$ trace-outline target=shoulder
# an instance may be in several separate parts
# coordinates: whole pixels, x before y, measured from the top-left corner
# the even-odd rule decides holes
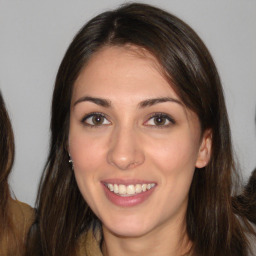
[[[34,210],[32,207],[27,204],[24,203],[17,200],[15,200],[11,198],[9,202],[9,207],[11,215],[12,222],[18,233],[22,233],[25,235],[32,224],[34,220],[35,215]]]
[[[4,233],[0,242],[0,255],[23,255],[25,241],[26,241],[27,234],[32,223],[34,219],[34,212],[33,208],[26,204],[13,199],[9,198],[7,203],[8,211],[7,228]]]
[[[103,256],[103,255],[100,248],[98,239],[94,235],[92,230],[90,230],[85,234],[83,234],[79,237],[77,245],[77,256]]]

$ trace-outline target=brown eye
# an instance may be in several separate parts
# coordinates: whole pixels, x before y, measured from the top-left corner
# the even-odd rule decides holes
[[[154,124],[158,126],[165,125],[167,121],[168,121],[166,117],[160,116],[156,116],[158,117],[154,117],[153,121],[154,119]]]
[[[89,126],[98,126],[107,125],[111,123],[103,114],[99,113],[93,113],[86,116],[86,117],[82,119],[82,123],[83,123]]]
[[[100,115],[94,115],[92,118],[92,123],[95,125],[99,125],[103,124],[104,120],[104,119],[105,118]]]
[[[147,126],[158,127],[168,127],[172,124],[175,124],[175,122],[173,118],[166,114],[162,113],[157,113],[153,115],[145,122],[146,127]]]

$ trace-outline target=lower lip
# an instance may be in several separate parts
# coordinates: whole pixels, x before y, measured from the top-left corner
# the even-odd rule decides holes
[[[153,192],[156,186],[145,192],[140,193],[132,196],[121,196],[116,194],[112,192],[103,184],[103,188],[107,198],[114,204],[121,207],[130,207],[138,205],[142,203],[148,199]]]

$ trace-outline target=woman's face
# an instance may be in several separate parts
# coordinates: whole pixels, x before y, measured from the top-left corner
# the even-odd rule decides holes
[[[199,121],[196,115],[185,107],[177,95],[162,75],[155,59],[150,54],[135,47],[105,47],[93,56],[86,67],[82,71],[75,83],[72,98],[70,120],[69,145],[69,152],[73,161],[75,177],[80,191],[87,203],[103,224],[103,228],[117,235],[124,236],[140,236],[158,230],[162,227],[173,227],[184,220],[186,211],[189,191],[195,167],[201,168],[208,163],[211,144],[209,133],[201,134]]]

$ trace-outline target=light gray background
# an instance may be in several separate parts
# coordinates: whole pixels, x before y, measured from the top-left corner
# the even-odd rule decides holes
[[[18,199],[33,205],[35,200],[39,179],[47,156],[49,135],[50,105],[55,76],[61,60],[74,35],[83,24],[98,13],[119,5],[125,1],[111,0],[106,1],[96,0],[92,1],[80,0],[75,1],[51,0],[38,1],[30,0],[0,0],[0,87],[3,94],[11,117],[16,139],[16,158],[10,182],[12,188]],[[152,0],[144,2],[162,7],[183,19],[195,29],[209,48],[215,60],[223,82],[231,124],[235,151],[239,159],[245,181],[256,164],[256,131],[255,127],[256,93],[256,0],[250,0]]]

